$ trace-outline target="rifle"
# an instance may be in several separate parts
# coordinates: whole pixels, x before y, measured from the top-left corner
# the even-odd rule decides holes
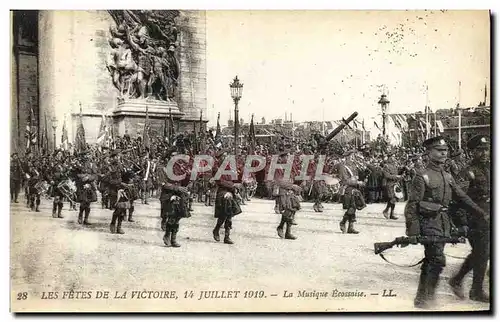
[[[419,244],[426,245],[424,244],[443,243],[449,243],[453,244],[462,243],[466,243],[465,237],[456,235],[456,236],[447,237],[431,236],[426,236],[408,237],[404,236],[395,238],[392,242],[384,242],[374,243],[374,251],[375,255],[383,253],[382,252],[395,246],[405,247],[411,244]]]

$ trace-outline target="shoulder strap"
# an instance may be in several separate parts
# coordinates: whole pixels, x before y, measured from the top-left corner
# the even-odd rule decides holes
[[[380,257],[385,261],[393,265],[400,267],[414,267],[419,265],[424,262],[424,258],[423,258],[416,263],[414,264],[404,265],[398,264],[391,262],[385,257],[383,253],[379,253]]]

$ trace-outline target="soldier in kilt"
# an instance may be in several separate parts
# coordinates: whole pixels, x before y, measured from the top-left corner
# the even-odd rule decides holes
[[[225,178],[218,181],[217,193],[215,201],[215,214],[214,216],[217,220],[215,228],[213,230],[213,237],[218,243],[220,240],[219,232],[223,224],[225,233],[224,238],[224,244],[231,244],[235,243],[230,238],[230,231],[232,228],[232,221],[233,217],[241,213],[242,211],[237,199],[238,189],[239,184],[235,183]]]
[[[51,190],[51,197],[55,198],[53,199],[52,218],[63,218],[62,213],[63,204],[63,200],[65,196],[59,187],[60,184],[67,180],[67,176],[64,174],[64,170],[61,165],[56,165],[52,171],[53,176],[51,182],[52,187]]]
[[[296,185],[289,182],[283,181],[277,181],[280,191],[278,198],[279,200],[279,212],[281,215],[281,220],[279,225],[277,228],[278,237],[288,239],[294,240],[297,238],[292,233],[292,227],[295,223],[295,215],[297,211],[301,209],[299,196],[301,192],[300,187]],[[286,224],[286,230],[285,235],[283,229]]]
[[[395,162],[393,154],[389,152],[387,161],[383,167],[383,173],[386,184],[385,186],[387,199],[387,205],[383,213],[384,217],[387,219],[397,220],[399,218],[394,215],[394,211],[397,200],[394,190],[395,186],[402,177],[402,176],[398,174],[398,168]]]
[[[39,212],[40,198],[41,191],[39,191],[37,184],[42,181],[42,177],[39,168],[37,171],[37,164],[35,163],[29,167],[28,191],[28,204],[31,210],[34,211]]]
[[[89,167],[82,165],[79,167],[80,173],[76,174],[77,199],[76,201],[80,204],[78,219],[78,223],[85,225],[90,225],[89,221],[88,221],[90,213],[90,204],[97,201],[97,195],[94,183],[97,178],[97,176],[91,172],[93,171]]]
[[[163,237],[164,244],[168,247],[178,247],[182,246],[177,241],[177,234],[179,230],[179,224],[181,219],[190,217],[191,215],[189,208],[190,196],[187,186],[189,182],[190,174],[187,167],[182,165],[180,160],[173,165],[173,174],[177,176],[185,175],[184,179],[179,181],[171,178],[167,172],[167,168],[163,167],[158,167],[160,168],[157,173],[159,182],[162,182],[162,188],[160,197],[161,207],[161,217],[162,221],[161,226],[165,233]],[[170,157],[177,155],[177,152],[171,151]]]
[[[351,150],[346,152],[344,155],[347,161],[340,165],[339,174],[341,180],[341,184],[345,187],[343,201],[343,209],[346,211],[340,223],[340,229],[342,233],[355,234],[360,233],[354,228],[354,224],[356,221],[356,210],[360,210],[366,207],[363,195],[359,189],[364,186],[364,182],[358,181],[359,175],[356,165],[352,161],[351,155],[355,152]],[[345,225],[348,221],[348,225],[347,232]]]

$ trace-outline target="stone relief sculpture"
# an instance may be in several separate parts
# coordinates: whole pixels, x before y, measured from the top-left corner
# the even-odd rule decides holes
[[[179,16],[179,11],[175,10],[108,10],[117,25],[110,26],[110,35],[109,44],[112,49],[107,66],[111,76],[113,84],[119,91],[120,98],[151,98],[166,101],[173,101],[176,97],[180,67],[176,54],[178,35],[178,30],[176,26],[176,20]]]

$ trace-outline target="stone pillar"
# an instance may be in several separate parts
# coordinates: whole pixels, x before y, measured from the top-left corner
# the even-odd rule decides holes
[[[181,131],[185,129],[189,131],[192,129],[192,121],[198,121],[202,110],[205,123],[208,119],[207,105],[206,72],[206,11],[181,11],[181,15],[179,21],[180,37],[180,45],[179,58],[181,71],[178,102],[180,110],[185,114],[181,121]]]
[[[72,55],[73,45],[73,24],[72,20],[73,16],[73,11],[39,11],[39,76],[40,110],[47,116],[49,135],[49,140],[53,142],[53,134],[50,119],[55,116],[58,121],[58,126],[56,130],[56,146],[60,146],[61,142],[62,127],[65,116],[69,140],[72,143],[73,131],[71,124],[71,113],[74,102],[74,96],[77,89],[77,83],[74,74],[74,60]]]
[[[13,35],[11,41],[11,82],[11,120],[10,118],[11,129],[10,133],[11,137],[10,147],[11,149],[11,153],[17,152],[21,152],[22,148],[20,145],[21,144],[20,135],[20,128],[18,122],[19,111],[18,110],[18,86],[17,88],[18,80],[18,72],[16,52],[14,49],[17,33],[14,29],[13,23],[11,23],[11,35]],[[11,21],[13,21],[13,13],[11,10]]]

